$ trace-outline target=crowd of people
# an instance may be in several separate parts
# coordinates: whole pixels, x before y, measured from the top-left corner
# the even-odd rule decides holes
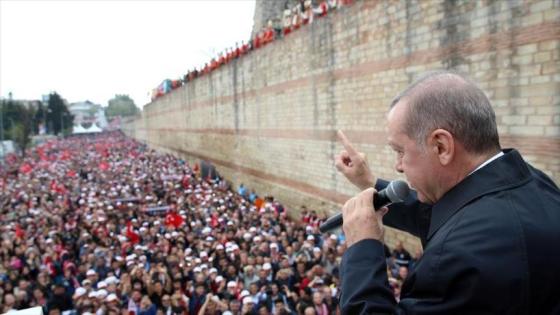
[[[271,196],[262,198],[242,185],[234,191],[225,179],[202,177],[200,168],[170,155],[158,153],[118,132],[99,135],[51,141],[31,149],[25,158],[11,156],[6,159],[1,171],[0,313],[40,306],[49,314],[336,314],[339,283],[338,265],[345,248],[343,235],[319,233],[320,215],[303,207],[297,220],[290,219],[285,208]],[[396,295],[409,265],[414,261],[401,245],[389,259],[388,269]]]
[[[174,80],[166,79],[156,88],[152,92],[152,101],[187,83],[201,76],[206,75],[235,59],[239,58],[276,40],[284,37],[306,25],[313,23],[314,19],[327,16],[329,12],[351,4],[354,0],[325,0],[318,2],[318,6],[314,6],[312,0],[299,0],[293,2],[293,6],[287,5],[281,17],[269,20],[268,23],[247,42],[236,43],[235,46],[226,49],[201,67],[187,72],[181,79]]]

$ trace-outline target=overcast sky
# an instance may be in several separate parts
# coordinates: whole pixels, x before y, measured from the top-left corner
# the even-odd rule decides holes
[[[89,100],[104,106],[116,94],[129,94],[140,108],[149,101],[149,92],[165,78],[178,78],[188,70],[201,65],[216,53],[241,41],[249,38],[253,22],[254,0],[230,0],[120,1],[100,0],[92,1],[76,0],[56,1],[0,0],[0,97],[7,97],[11,91],[14,99],[40,99],[43,94],[56,91],[70,102]]]

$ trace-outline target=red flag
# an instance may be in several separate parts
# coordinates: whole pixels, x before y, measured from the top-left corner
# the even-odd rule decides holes
[[[22,230],[20,225],[18,223],[15,228],[15,234],[17,238],[23,239],[25,236],[25,232]]]
[[[66,151],[63,151],[61,155],[60,160],[66,160],[70,159],[70,152],[68,150],[64,150]]]
[[[69,177],[75,177],[77,175],[76,171],[72,170],[69,170],[66,175]]]
[[[51,191],[55,191],[56,190],[58,186],[56,180],[52,179],[54,180],[51,180],[50,185],[49,187]]]
[[[218,226],[219,224],[219,222],[218,218],[217,213],[213,213],[211,219],[211,226],[214,228]]]
[[[126,236],[130,241],[133,244],[139,243],[140,239],[138,234],[137,234],[133,231],[131,222],[129,221],[127,224]]]
[[[173,227],[178,228],[182,225],[184,221],[182,217],[178,214],[175,212],[169,212],[166,216],[165,220],[165,224],[169,226],[175,226]]]
[[[61,194],[65,194],[67,190],[66,189],[64,185],[63,184],[59,184],[56,188],[57,189],[55,189],[57,193]]]
[[[31,173],[30,172],[33,170],[30,164],[26,163],[25,163],[21,165],[19,171],[25,174]]]
[[[107,162],[103,161],[99,164],[99,169],[103,171],[105,171],[109,169],[109,164]]]

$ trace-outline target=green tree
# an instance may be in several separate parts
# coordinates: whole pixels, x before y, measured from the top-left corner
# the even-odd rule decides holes
[[[108,106],[106,109],[106,117],[111,118],[117,116],[125,117],[126,116],[135,116],[140,112],[139,108],[135,105],[134,101],[127,95],[122,95],[118,94],[108,102]]]
[[[50,133],[57,134],[68,134],[68,131],[72,129],[74,117],[70,113],[66,105],[61,97],[56,92],[52,92],[49,96],[47,111],[47,126]]]
[[[24,156],[27,149],[31,141],[31,135],[33,132],[36,123],[34,118],[37,110],[32,106],[27,107],[19,102],[10,99],[7,101],[3,101],[2,108],[2,114],[4,133],[6,139],[14,141]]]

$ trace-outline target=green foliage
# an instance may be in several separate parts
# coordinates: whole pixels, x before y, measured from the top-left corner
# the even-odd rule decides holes
[[[31,141],[31,135],[36,128],[38,123],[35,119],[37,109],[32,106],[27,107],[17,101],[10,100],[2,102],[2,115],[3,135],[5,140],[13,140],[25,156],[25,152]]]
[[[111,118],[117,116],[125,117],[128,116],[134,116],[139,114],[140,110],[136,106],[133,100],[127,95],[120,95],[118,94],[108,102],[108,106],[106,109],[106,117]]]
[[[49,133],[58,134],[62,133],[67,134],[72,130],[74,117],[70,113],[66,105],[61,97],[55,92],[54,92],[49,95],[47,114],[47,128]]]

